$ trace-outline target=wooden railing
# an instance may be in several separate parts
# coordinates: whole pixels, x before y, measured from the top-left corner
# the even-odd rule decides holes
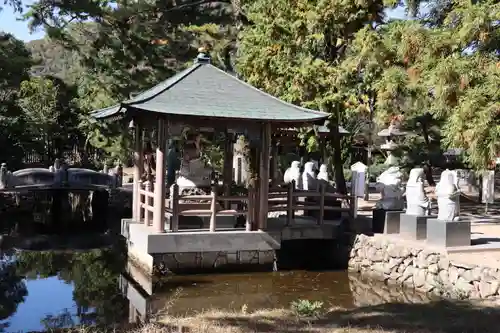
[[[333,211],[341,213],[346,213],[352,218],[354,206],[353,207],[354,199],[352,195],[345,195],[326,191],[330,185],[326,182],[322,181],[317,181],[317,190],[299,190],[295,188],[295,182],[287,183],[286,187],[270,188],[269,193],[268,212],[279,211],[286,211],[286,225],[289,226],[293,223],[296,211],[318,211],[317,225],[323,224],[324,220],[325,211]],[[341,206],[329,206],[325,204],[325,198],[332,198],[339,202]],[[307,200],[309,198],[319,199],[312,202]]]
[[[257,190],[253,187],[248,188],[248,194],[237,196],[223,195],[221,187],[216,185],[212,186],[210,194],[204,195],[180,195],[178,185],[173,185],[170,190],[170,196],[166,200],[165,217],[170,218],[170,231],[175,232],[179,230],[179,216],[201,216],[210,217],[209,230],[213,233],[216,229],[216,216],[247,216],[244,230],[251,231],[257,217],[249,213],[255,211],[254,206],[258,204],[256,194]],[[286,211],[286,226],[292,225],[297,211],[318,211],[317,225],[324,224],[325,211],[335,211],[341,213],[346,213],[352,216],[353,206],[353,197],[327,191],[328,184],[318,181],[318,188],[314,190],[297,190],[293,182],[284,186],[269,189],[268,206],[268,212]],[[154,191],[151,182],[140,183],[139,192],[139,212],[141,220],[147,225],[151,225],[154,208]],[[330,206],[325,203],[328,198],[336,199],[340,206]],[[315,200],[309,201],[305,198],[314,198]]]
[[[170,197],[167,202],[166,214],[171,214],[171,231],[178,231],[178,216],[210,216],[210,222],[209,231],[216,231],[216,216],[231,216],[248,215],[249,210],[248,207],[252,205],[249,201],[250,195],[236,196],[221,195],[219,191],[220,187],[216,185],[211,187],[211,191],[209,195],[179,195],[179,186],[173,185],[171,189]],[[246,223],[246,230],[250,231],[252,227],[252,219],[247,218]],[[231,209],[231,204],[237,202],[237,209]],[[249,195],[253,192],[253,188],[249,188]]]

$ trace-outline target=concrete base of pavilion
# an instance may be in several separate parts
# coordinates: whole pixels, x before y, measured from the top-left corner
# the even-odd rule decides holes
[[[224,269],[251,270],[266,270],[270,271],[277,270],[276,253],[281,247],[281,242],[291,240],[322,239],[335,239],[339,232],[340,221],[324,221],[324,225],[317,225],[314,219],[306,217],[296,217],[293,222],[293,226],[286,226],[286,217],[268,218],[268,228],[264,231],[246,231],[242,229],[231,228],[219,229],[215,232],[199,229],[180,230],[175,232],[156,233],[153,228],[129,219],[122,219],[122,235],[127,239],[129,260],[137,267],[146,274],[175,272],[180,273],[207,271]]]

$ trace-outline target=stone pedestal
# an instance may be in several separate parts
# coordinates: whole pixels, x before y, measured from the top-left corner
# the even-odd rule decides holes
[[[427,243],[431,245],[442,247],[446,247],[471,246],[471,221],[444,221],[436,219],[429,219],[427,227]]]
[[[397,215],[398,215],[404,212],[400,210],[373,209],[372,230],[373,233],[384,233],[387,223],[387,219],[389,218],[390,223],[391,227],[395,225],[394,221],[397,221]],[[390,229],[394,231],[394,228]]]
[[[429,219],[435,218],[435,216],[421,216],[417,215],[401,214],[400,221],[400,235],[404,238],[414,240],[425,240],[427,237],[427,227]]]
[[[384,234],[399,234],[400,232],[400,218],[403,213],[403,211],[387,211],[386,214],[385,219],[384,230]]]

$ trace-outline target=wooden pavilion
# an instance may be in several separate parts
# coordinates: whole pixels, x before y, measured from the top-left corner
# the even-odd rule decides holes
[[[137,255],[151,269],[151,255],[162,253],[171,253],[244,250],[259,248],[262,238],[267,226],[268,218],[271,134],[287,128],[319,125],[323,125],[328,114],[287,103],[259,90],[210,64],[210,57],[202,50],[192,66],[146,91],[117,105],[97,111],[93,115],[96,119],[112,121],[119,119],[124,125],[133,121],[135,132],[135,162],[133,192],[133,218],[123,222],[123,233],[129,240],[129,254],[131,243],[141,252],[150,256]],[[167,200],[165,179],[167,143],[173,129],[187,126],[193,128],[212,127],[215,131],[240,133],[258,145],[259,160],[258,179],[253,199],[250,194],[246,199],[248,206],[247,212],[233,212],[227,209],[216,208],[216,201],[235,201],[243,198],[228,197],[228,193],[222,195],[213,189],[210,195],[199,195],[184,199],[212,200],[208,209],[181,208],[178,203],[181,198],[174,185],[172,195]],[[158,146],[156,150],[156,174],[153,186],[145,186],[140,182],[144,167],[142,150],[141,133],[156,129]],[[199,215],[208,214],[210,221],[210,230],[179,230],[178,217],[180,215]],[[215,222],[218,216],[241,214],[247,215],[245,230],[216,230]],[[225,153],[223,183],[228,184],[232,179],[232,150],[228,144]],[[167,235],[181,238],[165,240]],[[203,238],[218,235],[209,241]],[[286,211],[293,207],[282,207]]]

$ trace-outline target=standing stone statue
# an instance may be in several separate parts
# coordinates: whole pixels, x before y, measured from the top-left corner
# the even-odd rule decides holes
[[[423,181],[424,171],[422,168],[415,168],[410,171],[409,179],[406,186],[406,197],[407,205],[406,214],[411,215],[416,215],[421,216],[429,214],[430,202],[424,191],[424,185]]]
[[[437,219],[443,221],[457,221],[459,218],[459,207],[460,191],[458,187],[457,188],[455,173],[447,169],[442,172],[439,183],[437,184],[435,192],[437,197],[438,207],[438,214]]]
[[[304,171],[302,174],[302,186],[304,190],[316,190],[316,185],[317,181],[315,171],[314,173],[315,167],[315,162],[306,162],[304,166]]]
[[[8,171],[6,163],[2,163],[0,167],[0,189],[6,189],[8,186],[8,178],[7,180],[8,175]]]
[[[319,172],[317,178],[318,180],[322,180],[328,182],[329,182],[329,178],[327,170],[327,166],[326,164],[322,164],[319,169]]]
[[[376,205],[376,209],[393,210],[401,210],[404,208],[403,191],[401,187],[401,179],[402,175],[398,166],[392,166],[382,173],[377,179],[377,190],[381,192],[381,198]]]
[[[298,189],[302,189],[302,179],[300,171],[300,162],[298,161],[293,161],[290,167],[285,171],[284,178],[284,182],[288,184],[292,182],[293,181],[295,181],[295,188]]]

